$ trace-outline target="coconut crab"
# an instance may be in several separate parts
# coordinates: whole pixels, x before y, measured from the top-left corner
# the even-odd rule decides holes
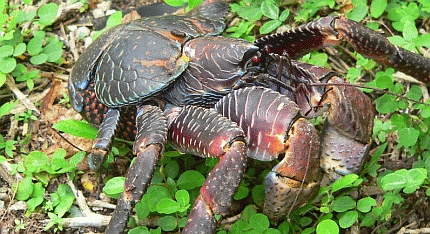
[[[289,60],[309,51],[337,44],[346,39],[358,51],[382,64],[392,66],[426,82],[430,79],[430,60],[392,45],[385,38],[355,22],[339,17],[326,17],[284,33],[263,37],[252,44],[243,40],[219,37],[224,28],[223,18],[230,9],[225,2],[208,0],[185,16],[174,15],[146,18],[115,27],[99,37],[78,60],[71,74],[69,90],[73,107],[87,120],[100,128],[89,157],[90,168],[97,170],[111,147],[111,143],[116,133],[123,138],[135,139],[134,152],[138,157],[127,174],[124,192],[119,201],[106,233],[118,233],[124,229],[134,202],[139,200],[148,187],[156,165],[167,141],[179,151],[206,157],[219,157],[220,161],[208,176],[195,203],[183,233],[212,233],[217,225],[213,214],[227,214],[245,169],[247,157],[267,161],[276,159],[280,155],[285,155],[278,165],[266,176],[266,200],[263,211],[271,218],[276,219],[303,203],[317,192],[320,182],[329,183],[348,173],[355,173],[359,171],[367,153],[374,116],[369,98],[356,88],[342,84],[346,81],[329,70]],[[329,112],[321,137],[306,119],[319,115]],[[322,175],[319,163],[326,173]]]

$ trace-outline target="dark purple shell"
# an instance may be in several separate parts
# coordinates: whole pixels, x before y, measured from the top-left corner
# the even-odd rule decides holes
[[[118,107],[130,105],[144,100],[163,90],[177,78],[188,66],[189,58],[181,54],[182,47],[185,42],[193,38],[208,35],[218,35],[223,31],[224,25],[222,18],[223,14],[216,20],[203,17],[212,17],[212,12],[207,16],[204,8],[191,15],[172,15],[157,17],[152,17],[138,20],[112,28],[103,34],[92,44],[88,47],[85,53],[80,56],[72,71],[69,86],[69,90],[74,108],[81,112],[83,108],[82,91],[86,89],[90,83],[94,82],[96,95],[100,102],[109,107]]]

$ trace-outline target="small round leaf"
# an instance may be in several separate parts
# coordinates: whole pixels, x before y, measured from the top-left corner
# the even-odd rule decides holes
[[[185,189],[187,190],[202,186],[205,180],[204,176],[199,172],[194,170],[190,170],[185,172],[180,175],[177,182],[177,186],[181,189]]]
[[[3,73],[9,73],[13,71],[17,65],[16,59],[12,57],[8,57],[4,58],[1,58],[0,61],[0,71]]]
[[[180,207],[180,205],[175,201],[170,198],[164,198],[160,200],[157,205],[157,211],[158,213],[167,214],[171,214],[177,212]]]
[[[263,231],[268,229],[270,224],[268,217],[266,215],[259,213],[257,213],[250,218],[249,223],[251,227],[255,230],[259,230]]]
[[[340,227],[345,229],[351,227],[358,219],[358,212],[354,210],[350,211],[349,211],[343,214],[339,220],[339,225]]]
[[[158,224],[164,231],[173,231],[176,227],[177,225],[176,218],[172,216],[164,216],[159,219]]]
[[[46,26],[47,25],[49,25],[53,23],[57,15],[58,11],[59,8],[57,4],[53,3],[49,3],[44,5],[38,10],[39,22],[39,23]]]
[[[339,228],[336,222],[330,219],[327,219],[322,221],[317,225],[316,232],[318,234],[335,234],[339,233]]]
[[[376,200],[374,198],[368,197],[367,197],[360,199],[357,203],[357,210],[359,210],[361,212],[366,213],[370,211],[372,206],[376,206]]]
[[[353,209],[356,205],[356,202],[349,196],[343,196],[335,199],[332,204],[332,209],[337,212],[342,212]]]
[[[190,200],[190,196],[188,192],[189,191],[183,190],[178,190],[175,194],[176,201],[182,206],[187,206],[189,204]]]

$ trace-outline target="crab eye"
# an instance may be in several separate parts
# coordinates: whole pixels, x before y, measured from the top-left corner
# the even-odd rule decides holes
[[[252,58],[253,65],[254,64],[259,64],[261,61],[261,57],[257,55],[254,55]]]

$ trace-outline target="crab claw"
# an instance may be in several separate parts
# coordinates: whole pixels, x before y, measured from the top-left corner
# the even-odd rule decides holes
[[[310,198],[315,196],[319,188],[319,182],[321,178],[321,171],[319,165],[319,157],[320,144],[318,139],[318,135],[315,128],[306,120],[301,118],[294,122],[288,133],[289,138],[286,142],[287,149],[284,157],[280,163],[275,166],[265,179],[265,192],[266,196],[263,211],[272,220],[277,220],[286,214],[306,203]]]
[[[323,101],[330,104],[329,113],[327,117],[325,126],[321,137],[322,141],[321,158],[321,168],[326,172],[321,183],[323,185],[329,184],[341,178],[345,175],[353,173],[359,173],[361,170],[369,150],[370,138],[372,130],[374,114],[373,107],[370,99],[357,88],[345,85],[338,85],[346,82],[338,77],[332,77],[328,83],[334,83],[339,84],[327,87],[327,98]]]
[[[245,132],[248,142],[248,156],[257,160],[268,161],[277,159],[279,155],[285,154],[284,158],[267,176],[265,181],[266,197],[263,211],[272,219],[276,219],[301,205],[317,192],[319,187],[318,183],[321,177],[321,172],[319,166],[319,153],[320,145],[315,128],[305,119],[301,117],[300,108],[287,97],[269,89],[260,87],[250,87],[235,91],[223,99],[215,106],[215,110],[219,113],[238,123]],[[236,108],[240,106],[245,108]]]

